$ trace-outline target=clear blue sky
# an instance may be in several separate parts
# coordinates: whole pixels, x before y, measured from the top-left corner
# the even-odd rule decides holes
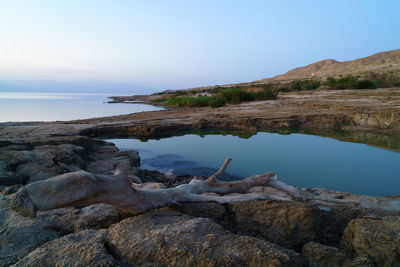
[[[290,69],[324,59],[351,60],[378,52],[400,48],[400,0],[357,0],[295,1],[263,1],[207,0],[197,1],[185,0],[179,1],[67,0],[0,0],[0,80],[10,79],[99,80],[129,83],[165,89],[250,81],[283,73]]]

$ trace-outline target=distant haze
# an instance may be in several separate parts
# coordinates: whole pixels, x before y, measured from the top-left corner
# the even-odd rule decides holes
[[[134,91],[149,88],[160,90],[252,81],[281,74],[291,69],[329,58],[344,61],[364,57],[376,53],[400,48],[399,20],[400,0],[352,0],[322,1],[318,0],[258,1],[205,0],[201,1],[160,1],[101,0],[91,1],[71,0],[67,1],[51,0],[1,0],[0,5],[0,89],[11,84],[6,81],[13,81],[13,87],[40,87],[49,91],[66,86],[70,88],[92,88]],[[71,82],[51,84],[54,80]],[[21,79],[32,84],[20,84]]]

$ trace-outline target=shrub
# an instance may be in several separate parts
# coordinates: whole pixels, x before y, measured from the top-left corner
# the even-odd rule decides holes
[[[252,93],[255,100],[272,100],[277,99],[277,91],[275,91],[269,88],[265,87],[260,91],[259,91]]]
[[[277,91],[272,89],[267,85],[262,85],[260,91],[254,92],[248,92],[243,90],[239,87],[220,88],[214,88],[218,93],[212,96],[200,96],[196,97],[192,96],[178,97],[174,97],[158,99],[152,101],[158,102],[165,101],[165,106],[178,107],[205,107],[203,106],[219,107],[223,106],[227,103],[237,104],[242,102],[258,100],[262,100],[277,99]]]
[[[302,87],[301,89],[301,82],[299,81],[294,81],[296,82],[292,82],[290,86],[291,91],[301,91]]]
[[[208,106],[217,107],[224,106],[225,104],[225,100],[215,96],[200,96],[198,97],[173,97],[166,99],[165,104],[166,106],[177,107],[203,107]]]
[[[283,87],[278,89],[280,90],[278,91],[285,92],[291,92],[291,89],[287,87]]]
[[[218,96],[225,99],[227,103],[231,103],[236,104],[243,102],[249,101],[253,101],[254,100],[254,96],[251,93],[244,91],[239,87],[231,87],[224,90],[223,90],[218,93]]]
[[[327,80],[325,84],[330,87],[334,89],[373,89],[377,88],[376,83],[370,80],[359,80],[355,77],[350,75],[339,79],[337,79],[330,77]]]
[[[166,101],[166,98],[160,97],[162,98],[153,99],[152,102],[157,102],[155,103],[162,102]]]
[[[221,98],[217,96],[213,96],[209,97],[209,105],[214,108],[216,107],[220,107],[225,106],[226,102],[227,101],[223,98]]]
[[[369,80],[359,80],[358,82],[357,80],[356,87],[358,89],[376,89],[377,87],[375,83]]]

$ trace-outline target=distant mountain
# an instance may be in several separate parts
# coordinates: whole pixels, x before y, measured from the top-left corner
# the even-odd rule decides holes
[[[285,73],[271,78],[267,78],[257,81],[260,82],[266,82],[290,80],[303,79],[309,79],[314,77],[325,78],[330,76],[334,77],[336,76],[349,74],[356,75],[361,74],[361,76],[366,75],[369,73],[380,73],[391,72],[400,75],[400,49],[378,53],[370,56],[355,60],[340,62],[333,59],[328,59],[321,61],[302,67],[296,68]]]
[[[103,81],[64,81],[42,80],[0,80],[0,92],[32,92],[55,93],[77,93],[122,94],[127,95],[155,93],[156,89],[129,84]]]

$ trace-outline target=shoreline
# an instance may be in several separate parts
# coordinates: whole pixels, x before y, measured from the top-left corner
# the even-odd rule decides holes
[[[112,178],[116,171],[131,174],[132,183],[142,190],[168,190],[187,183],[194,177],[148,171],[139,169],[140,159],[136,151],[120,151],[111,143],[98,139],[111,137],[162,138],[187,131],[222,130],[249,135],[262,131],[276,130],[284,133],[292,130],[336,136],[337,139],[371,144],[397,150],[400,145],[400,94],[398,89],[379,89],[297,93],[284,94],[276,100],[250,102],[218,108],[171,109],[73,121],[26,123],[0,123],[0,179],[3,188],[0,200],[1,237],[8,241],[1,245],[0,266],[16,263],[23,265],[27,263],[59,256],[59,250],[40,254],[57,246],[80,257],[79,247],[93,244],[96,249],[92,253],[103,259],[107,258],[111,266],[127,263],[134,264],[166,255],[162,244],[157,241],[160,236],[170,244],[164,248],[173,255],[173,244],[183,244],[180,249],[197,257],[218,261],[223,254],[234,258],[252,259],[257,255],[261,255],[260,263],[280,263],[276,266],[306,266],[312,262],[338,262],[345,264],[368,264],[397,261],[395,251],[397,245],[388,248],[382,239],[394,244],[398,243],[391,234],[400,224],[400,196],[377,197],[358,195],[318,188],[297,188],[286,185],[282,186],[301,194],[294,196],[269,186],[255,186],[246,191],[250,196],[272,196],[273,198],[230,203],[206,202],[173,202],[163,208],[143,212],[139,214],[126,212],[113,206],[93,203],[96,198],[85,198],[87,205],[80,205],[74,202],[70,205],[59,205],[55,210],[42,210],[33,205],[34,218],[24,217],[30,214],[24,205],[34,198],[35,191],[16,206],[16,199],[26,190],[39,183],[48,184],[52,177],[85,173],[100,175],[99,181]],[[222,249],[214,256],[190,250],[196,244],[205,245],[205,238]],[[62,187],[71,197],[84,193],[79,191],[68,191],[68,187]],[[384,258],[376,255],[376,251],[390,256]],[[129,256],[136,250],[141,256]],[[379,233],[382,238],[373,238],[375,233]],[[240,256],[235,256],[234,251],[242,251]],[[171,229],[179,235],[170,235]],[[146,244],[140,248],[134,244]],[[186,257],[177,259],[181,263]],[[244,246],[249,249],[239,250]]]

